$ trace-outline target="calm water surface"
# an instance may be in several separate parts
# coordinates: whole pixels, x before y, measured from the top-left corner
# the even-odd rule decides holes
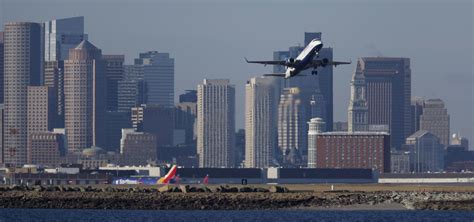
[[[474,221],[474,212],[440,211],[310,211],[300,210],[256,211],[153,211],[119,210],[74,210],[52,209],[0,209],[0,222],[19,221],[33,221],[37,222],[48,221],[69,221],[73,222],[80,221],[88,222],[97,221],[130,221],[134,222],[165,221],[187,222],[192,221],[233,221],[237,222],[256,221],[319,221],[330,222],[353,221],[408,221],[412,222],[417,221]]]

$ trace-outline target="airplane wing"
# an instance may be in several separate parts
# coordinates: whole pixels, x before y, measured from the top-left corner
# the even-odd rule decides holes
[[[263,76],[276,77],[286,77],[286,74],[284,73],[273,73],[271,74],[263,74]],[[308,76],[303,74],[299,74],[292,77],[299,77]]]
[[[285,65],[286,63],[286,61],[284,60],[268,61],[250,61],[245,58],[245,60],[247,63],[251,63],[264,64],[265,66],[268,65]]]
[[[338,65],[352,64],[351,63],[351,61],[347,62],[332,61],[331,63],[330,61],[330,64],[336,67]]]
[[[347,62],[335,61],[331,61],[327,59],[316,59],[318,60],[313,60],[310,65],[311,67],[315,67],[315,68],[323,66],[332,65],[335,67],[339,65],[351,64],[351,61]]]
[[[263,74],[263,76],[280,77],[285,77],[286,74],[284,73],[273,73],[271,74]]]

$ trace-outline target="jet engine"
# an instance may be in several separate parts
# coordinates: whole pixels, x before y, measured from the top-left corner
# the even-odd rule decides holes
[[[293,57],[292,59],[291,57],[287,59],[286,62],[286,66],[290,66],[294,64],[295,61]]]
[[[321,66],[324,67],[329,63],[329,60],[326,58],[325,58],[321,60]]]

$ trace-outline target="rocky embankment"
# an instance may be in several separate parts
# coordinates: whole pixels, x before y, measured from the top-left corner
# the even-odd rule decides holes
[[[376,206],[380,204],[401,204],[407,209],[434,210],[474,210],[474,193],[448,192],[356,192],[342,191],[320,192],[293,192],[284,187],[274,186],[268,188],[256,187],[239,187],[219,186],[211,188],[203,186],[194,187],[181,185],[180,186],[146,187],[86,187],[80,186],[74,187],[54,186],[48,187],[36,186],[30,187],[22,186],[0,187],[0,208],[52,208],[75,209],[122,209],[171,210],[252,210],[275,209],[310,209],[341,208],[358,205]]]

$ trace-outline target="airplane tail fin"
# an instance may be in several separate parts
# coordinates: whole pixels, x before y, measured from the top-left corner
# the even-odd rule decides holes
[[[175,165],[173,165],[169,172],[163,177],[161,177],[158,181],[159,184],[166,184],[170,182],[170,180],[174,178],[176,174],[177,170],[177,166]]]
[[[202,183],[203,184],[207,185],[209,180],[209,175],[206,175],[203,180]]]

